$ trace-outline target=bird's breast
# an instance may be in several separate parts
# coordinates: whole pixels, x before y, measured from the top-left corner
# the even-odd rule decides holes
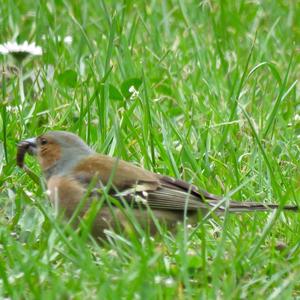
[[[73,212],[84,195],[85,190],[82,185],[78,181],[71,177],[65,176],[53,176],[49,178],[47,184],[48,192],[51,202],[61,210],[64,210],[67,216],[71,216]]]

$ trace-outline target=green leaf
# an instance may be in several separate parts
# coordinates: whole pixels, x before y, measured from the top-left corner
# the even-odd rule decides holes
[[[132,85],[135,89],[136,90],[138,90],[142,83],[142,80],[139,78],[132,78],[127,80],[122,83],[121,88],[122,93],[126,99],[130,98],[130,97],[132,93],[128,91]]]
[[[77,73],[73,70],[71,70],[69,69],[58,75],[57,79],[61,86],[72,88],[75,88],[77,83]]]
[[[123,100],[123,98],[124,98],[120,92],[116,87],[111,84],[109,84],[109,95],[110,99],[117,100]]]

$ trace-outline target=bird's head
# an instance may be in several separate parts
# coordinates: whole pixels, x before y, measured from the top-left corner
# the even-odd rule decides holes
[[[61,173],[74,166],[78,161],[84,157],[94,153],[92,149],[80,138],[76,135],[72,133],[63,131],[51,131],[34,138],[27,139],[19,143],[19,148],[23,154],[23,158],[26,153],[36,156],[44,173],[51,171],[51,175],[54,173]]]

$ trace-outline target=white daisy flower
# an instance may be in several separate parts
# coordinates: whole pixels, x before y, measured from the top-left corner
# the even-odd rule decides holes
[[[35,56],[43,55],[42,54],[42,49],[40,46],[36,46],[34,42],[29,44],[26,40],[23,44],[19,44],[15,42],[7,42],[3,44],[0,44],[0,53],[4,55],[9,54],[10,54],[16,59],[21,61],[30,55]]]

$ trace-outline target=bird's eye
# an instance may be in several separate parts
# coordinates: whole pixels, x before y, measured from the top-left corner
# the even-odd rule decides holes
[[[42,138],[41,141],[41,145],[45,145],[49,142],[44,138]]]

